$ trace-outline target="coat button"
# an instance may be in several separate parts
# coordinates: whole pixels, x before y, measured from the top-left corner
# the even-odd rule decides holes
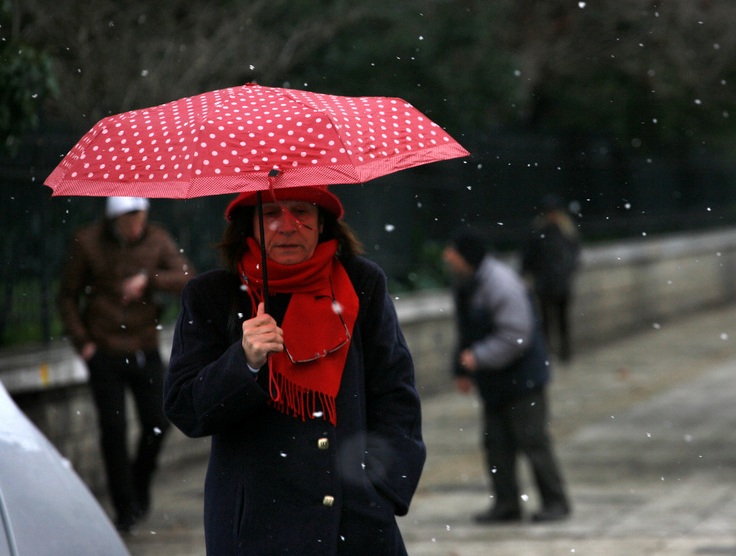
[[[328,507],[332,507],[334,504],[335,500],[334,496],[329,495],[325,495],[322,502],[324,506]]]
[[[327,450],[329,447],[329,439],[325,437],[318,439],[317,444],[318,449],[323,450]]]

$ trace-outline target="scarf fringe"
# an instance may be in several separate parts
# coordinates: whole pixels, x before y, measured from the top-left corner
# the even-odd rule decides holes
[[[336,399],[324,393],[306,389],[295,384],[282,375],[271,371],[270,376],[271,405],[282,413],[306,420],[307,417],[314,419],[321,417],[328,421],[333,425],[336,425]],[[274,389],[277,394],[274,397]]]

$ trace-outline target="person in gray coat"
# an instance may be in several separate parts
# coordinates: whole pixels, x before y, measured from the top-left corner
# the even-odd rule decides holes
[[[229,205],[222,247],[226,268],[202,274],[184,289],[165,386],[165,412],[175,426],[191,437],[211,436],[211,451],[205,486],[204,516],[207,553],[212,556],[263,556],[293,554],[301,556],[399,556],[407,554],[394,516],[407,514],[427,454],[421,432],[420,400],[414,382],[414,366],[380,267],[359,255],[360,244],[342,219],[343,209],[339,199],[322,186],[275,190],[276,199],[266,193],[263,233],[255,209],[256,193],[242,193]],[[266,294],[260,246],[263,242],[268,257]]]
[[[483,402],[484,418],[484,447],[488,472],[496,500],[489,509],[476,516],[476,522],[489,524],[522,520],[522,504],[517,475],[517,461],[522,454],[529,461],[541,500],[541,508],[531,517],[536,522],[560,520],[570,515],[570,506],[559,467],[554,454],[548,427],[547,396],[546,390],[550,377],[550,366],[543,336],[535,316],[533,305],[526,287],[520,276],[509,266],[487,252],[483,238],[475,233],[463,230],[453,236],[442,254],[455,279],[453,286],[458,328],[458,348],[453,369],[460,392],[469,393],[475,386]]]

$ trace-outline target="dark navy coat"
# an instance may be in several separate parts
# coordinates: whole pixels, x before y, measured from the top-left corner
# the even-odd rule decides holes
[[[406,554],[394,516],[406,514],[427,455],[421,434],[420,401],[415,387],[413,363],[388,292],[384,274],[375,264],[359,257],[344,264],[361,303],[337,400],[337,427],[322,419],[296,418],[282,414],[268,404],[267,378],[263,369],[257,379],[248,370],[240,341],[242,321],[253,313],[236,277],[225,271],[211,271],[192,280],[184,290],[165,387],[165,411],[171,422],[189,437],[213,436],[205,487],[205,525],[207,552],[210,556],[295,554],[300,556],[361,555],[377,556]]]

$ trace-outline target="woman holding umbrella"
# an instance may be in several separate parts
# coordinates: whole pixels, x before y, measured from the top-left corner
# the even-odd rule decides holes
[[[343,208],[338,198],[323,186],[276,189],[278,198],[264,204],[262,223],[255,211],[256,193],[241,193],[226,209],[228,224],[221,243],[226,269],[208,272],[193,280],[184,291],[165,388],[165,413],[189,437],[212,436],[212,446],[205,488],[205,524],[207,552],[212,555],[398,555],[407,554],[394,516],[406,514],[427,454],[421,435],[420,401],[415,386],[412,359],[400,329],[381,269],[361,256],[360,243],[342,220]],[[266,294],[261,249],[267,257]]]

